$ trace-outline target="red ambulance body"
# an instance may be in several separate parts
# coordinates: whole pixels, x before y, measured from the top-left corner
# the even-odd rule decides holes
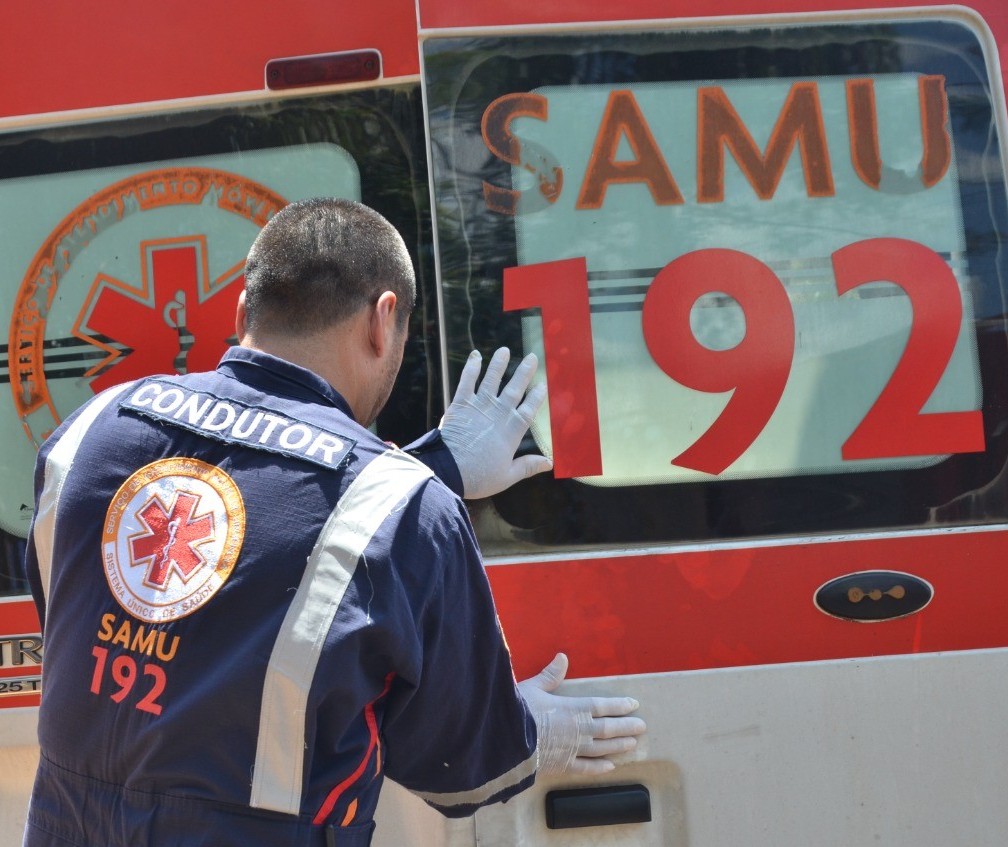
[[[1008,834],[1002,705],[1008,698],[1008,493],[1008,295],[1005,74],[998,53],[1008,50],[1008,9],[998,0],[974,0],[967,6],[845,0],[726,0],[705,11],[681,0],[467,2],[294,3],[105,3],[97,10],[52,0],[9,13],[0,105],[0,205],[3,214],[0,364],[0,531],[0,844],[18,844],[34,765],[34,720],[41,684],[42,642],[17,561],[30,518],[33,453],[57,421],[98,389],[149,373],[211,368],[229,343],[246,245],[284,202],[321,193],[352,197],[376,207],[402,231],[417,263],[420,295],[402,376],[378,431],[400,444],[437,423],[470,348],[538,353],[549,400],[522,449],[551,454],[556,470],[471,507],[518,676],[536,672],[560,649],[571,657],[571,691],[633,694],[650,729],[639,749],[605,779],[545,779],[516,800],[449,823],[394,786],[387,791],[375,843],[422,845],[899,845],[1003,845]]]

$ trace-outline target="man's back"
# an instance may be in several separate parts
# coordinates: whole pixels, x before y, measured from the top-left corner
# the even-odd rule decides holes
[[[25,844],[49,844],[41,830],[77,844],[324,843],[322,824],[342,826],[341,843],[366,844],[383,770],[450,814],[464,813],[493,796],[507,796],[530,782],[534,771],[534,728],[516,692],[486,584],[461,502],[418,461],[386,446],[352,420],[341,398],[327,383],[301,368],[257,352],[236,349],[215,373],[150,379],[98,399],[60,429],[41,454],[36,526],[31,554],[37,600],[46,605],[46,682],[39,727],[43,758]],[[479,739],[488,708],[503,725],[525,729],[496,740],[492,751]]]

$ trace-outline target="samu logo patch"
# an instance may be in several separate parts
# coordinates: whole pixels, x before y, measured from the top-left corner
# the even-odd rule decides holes
[[[110,589],[123,609],[135,617],[151,623],[170,621],[189,615],[207,603],[225,583],[234,569],[244,538],[246,515],[242,497],[232,478],[220,468],[190,457],[157,460],[133,473],[119,489],[108,507],[102,541],[103,568]]]

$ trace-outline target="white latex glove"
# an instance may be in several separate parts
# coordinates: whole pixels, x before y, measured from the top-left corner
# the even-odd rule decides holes
[[[603,774],[614,769],[615,765],[608,757],[634,750],[637,744],[636,737],[646,731],[646,724],[641,718],[626,716],[638,708],[638,702],[629,697],[569,697],[552,693],[564,679],[568,668],[568,658],[561,652],[539,674],[517,685],[535,719],[538,733],[538,772],[544,774],[568,773],[594,775]]]
[[[552,469],[552,461],[543,456],[528,455],[515,458],[515,452],[546,396],[546,387],[542,383],[527,391],[538,364],[535,354],[525,356],[502,392],[498,393],[510,356],[508,348],[500,348],[493,355],[477,391],[476,384],[481,368],[482,356],[473,350],[464,366],[456,392],[439,426],[443,439],[459,468],[465,499],[477,499],[491,496],[528,477]]]

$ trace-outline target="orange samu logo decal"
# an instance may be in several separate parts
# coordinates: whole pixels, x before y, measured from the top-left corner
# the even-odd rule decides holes
[[[192,613],[209,601],[229,578],[240,552],[245,532],[245,509],[239,490],[228,474],[217,467],[189,457],[157,460],[135,472],[125,481],[109,504],[103,534],[103,567],[109,587],[121,606],[133,616],[152,623],[174,620]]]
[[[156,373],[179,373],[212,369],[233,339],[235,305],[243,283],[244,253],[214,257],[218,272],[210,274],[209,249],[223,249],[216,238],[208,247],[207,234],[177,235],[180,224],[165,217],[167,208],[189,206],[186,217],[203,208],[226,212],[229,223],[237,216],[261,227],[288,202],[279,194],[245,177],[211,167],[180,167],[151,170],[116,182],[88,198],[63,219],[36,254],[17,292],[9,333],[10,381],[16,411],[29,438],[38,445],[62,419],[46,378],[85,378],[94,393],[112,385]],[[87,294],[67,337],[46,336],[52,310],[58,306],[57,291],[63,281],[86,286]],[[135,257],[139,248],[140,272],[127,271],[124,279],[114,273],[122,264],[123,240],[99,237],[114,230],[132,240],[134,231],[145,233],[125,251]],[[107,251],[94,263],[94,251]]]

